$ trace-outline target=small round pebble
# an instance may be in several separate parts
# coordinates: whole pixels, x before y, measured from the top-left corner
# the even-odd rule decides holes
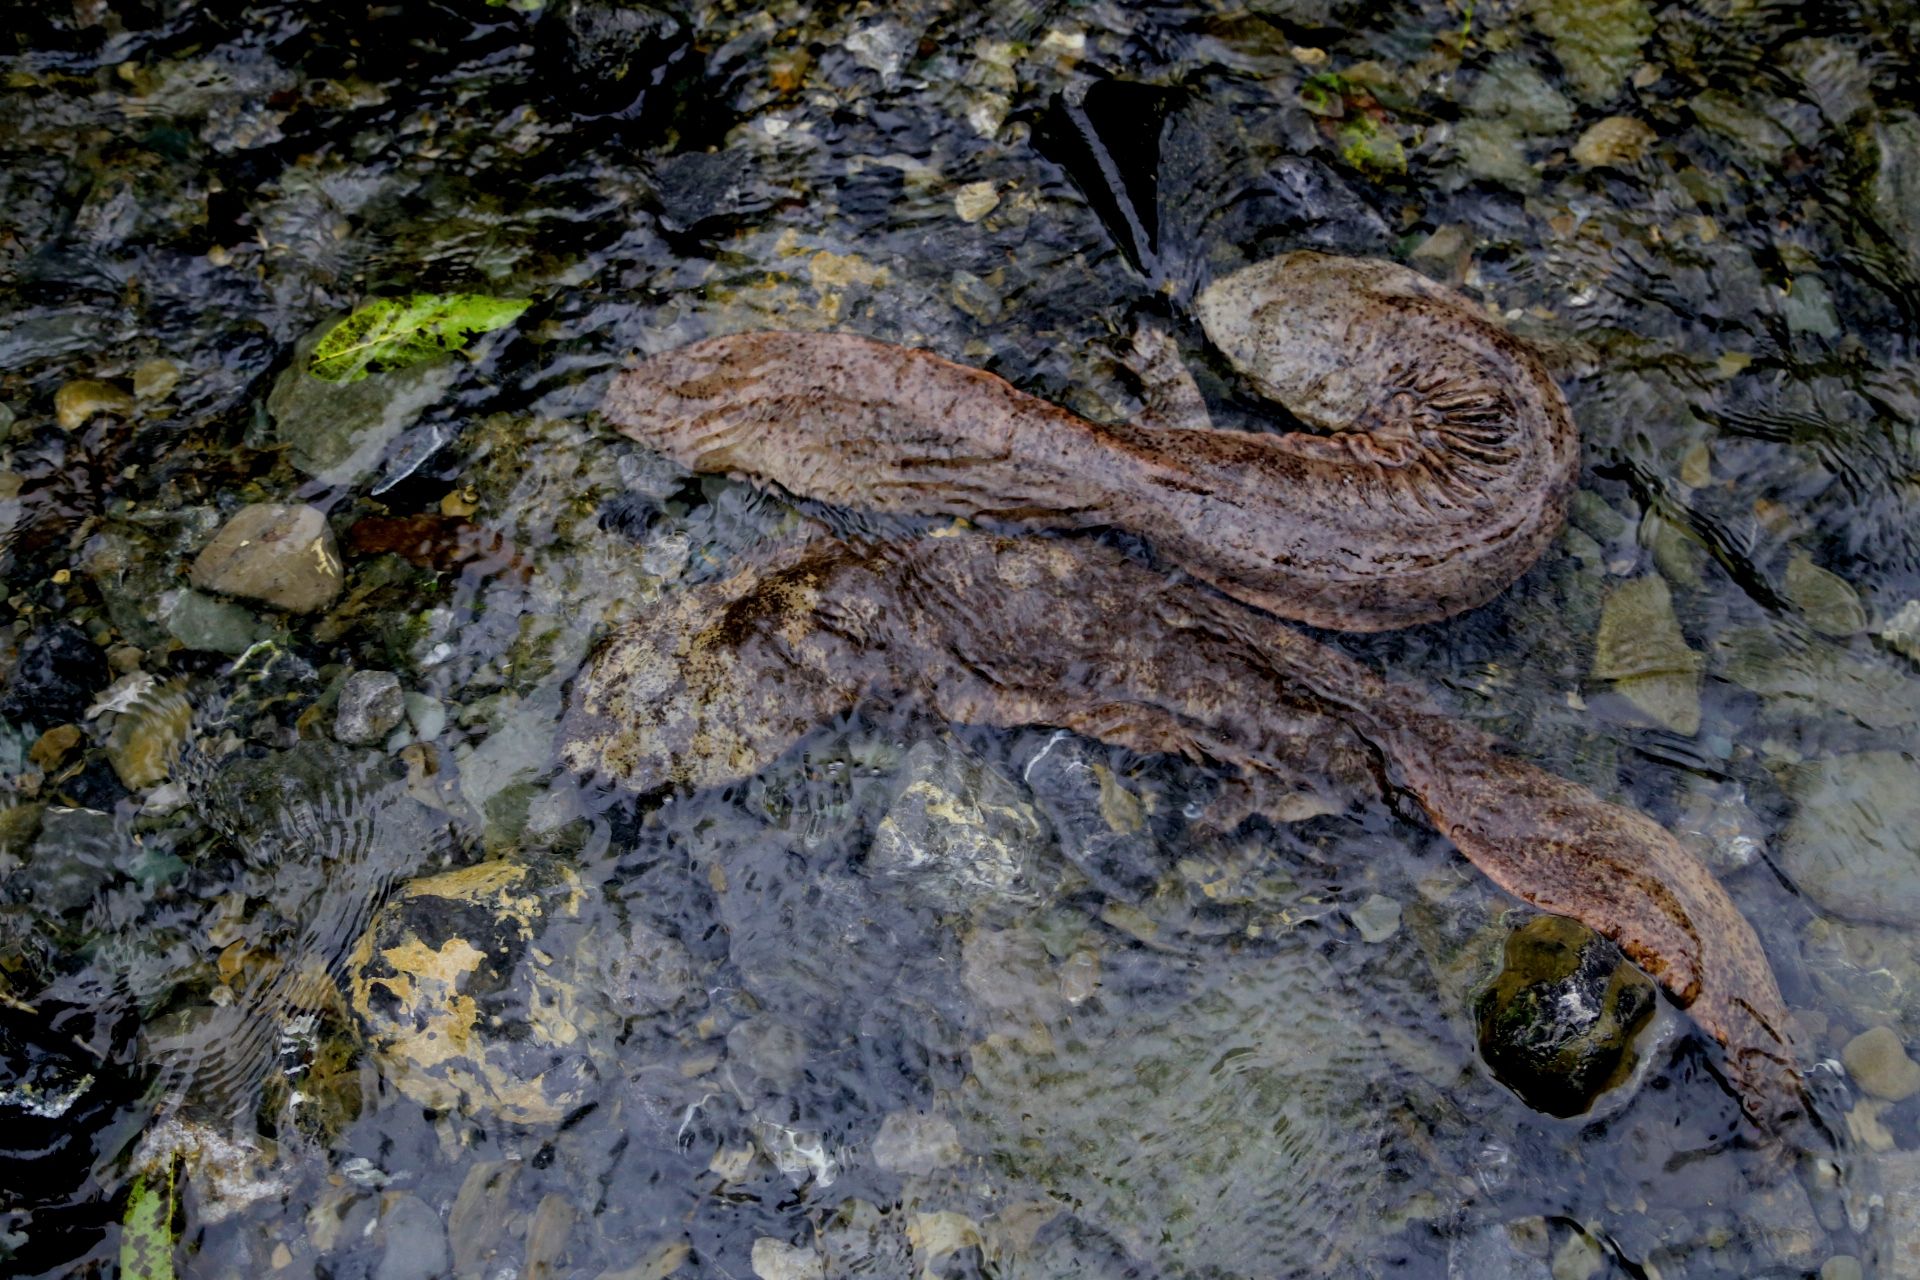
[[[1841,1058],[1849,1073],[1868,1094],[1890,1101],[1901,1101],[1920,1091],[1920,1066],[1910,1058],[1898,1035],[1892,1028],[1883,1025],[1874,1027],[1853,1038],[1842,1051]]]
[[[1401,903],[1383,895],[1373,894],[1349,912],[1349,916],[1364,942],[1375,944],[1386,941],[1398,930],[1401,920]]]
[[[334,733],[339,741],[353,745],[372,745],[381,742],[401,723],[406,713],[405,698],[397,675],[383,671],[358,671],[349,676],[342,689],[337,708]]]

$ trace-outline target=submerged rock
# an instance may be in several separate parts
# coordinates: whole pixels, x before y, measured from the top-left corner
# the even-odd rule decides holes
[[[1866,1092],[1876,1097],[1895,1102],[1902,1101],[1920,1091],[1920,1064],[1916,1064],[1908,1054],[1898,1034],[1889,1026],[1876,1026],[1853,1038],[1843,1049],[1841,1058],[1848,1071]]]
[[[1611,99],[1623,88],[1628,75],[1638,61],[1640,48],[1653,32],[1653,20],[1643,0],[1531,0],[1530,13],[1535,26],[1551,40],[1554,53],[1580,97],[1595,104]]]
[[[873,1143],[874,1160],[879,1167],[890,1172],[913,1175],[925,1175],[935,1170],[958,1162],[963,1155],[955,1125],[945,1117],[917,1112],[898,1111],[887,1115]]]
[[[124,418],[131,415],[135,407],[134,396],[112,383],[91,379],[80,379],[63,384],[55,394],[55,414],[59,426],[66,431],[76,430],[99,413]]]
[[[1788,598],[1801,613],[1810,627],[1824,635],[1845,638],[1866,628],[1868,617],[1855,588],[1842,577],[1815,564],[1809,554],[1802,552],[1791,558],[1785,572],[1783,587]]]
[[[556,96],[574,116],[636,115],[648,105],[649,91],[660,90],[690,53],[691,42],[684,23],[662,8],[629,0],[560,0],[543,19],[542,40],[555,55],[562,74],[555,77]]]
[[[341,559],[324,514],[312,507],[256,504],[241,508],[219,531],[195,560],[189,577],[198,589],[259,601],[293,613],[310,613],[327,607],[338,595],[344,583]]]
[[[1626,1079],[1637,1061],[1632,1040],[1656,1008],[1653,982],[1626,961],[1616,946],[1575,921],[1556,916],[1538,916],[1509,936],[1503,970],[1475,1002],[1481,1050],[1494,1075],[1536,1109],[1560,1117],[1587,1112],[1602,1093]]]
[[[1576,142],[1571,153],[1575,161],[1584,167],[1627,167],[1638,161],[1657,136],[1649,125],[1633,117],[1613,116],[1601,120],[1588,127]]]
[[[169,777],[182,746],[186,743],[191,729],[193,709],[179,682],[153,687],[135,696],[117,716],[107,746],[108,758],[121,781],[131,790],[141,790],[154,786]]]
[[[602,991],[576,968],[575,958],[588,950],[588,930],[581,921],[586,889],[571,871],[500,859],[409,882],[376,914],[349,961],[349,1000],[383,1073],[404,1095],[423,1106],[529,1124],[555,1123],[593,1096],[620,1025]]]
[[[306,364],[321,336],[331,327],[331,322],[319,327],[296,347],[293,363],[279,376],[266,402],[277,441],[288,447],[287,458],[302,472],[331,485],[352,485],[372,474],[391,444],[454,385],[462,365],[453,360],[439,359],[390,370],[353,382],[331,382],[310,375]]]
[[[1297,950],[1238,963],[1216,953],[1170,982],[1179,998],[1091,1002],[1050,1026],[1048,1034],[993,1034],[972,1048],[972,1074],[954,1100],[962,1149],[993,1152],[995,1173],[1009,1180],[1009,1194],[1071,1203],[1084,1227],[1108,1231],[1150,1253],[1134,1269],[1095,1269],[1098,1275],[1246,1276],[1275,1274],[1275,1259],[1344,1258],[1343,1274],[1369,1270],[1352,1252],[1369,1247],[1350,1209],[1374,1201],[1381,1175],[1379,1124],[1389,1110],[1368,1084],[1379,1049],[1310,954]]]
[[[107,683],[108,669],[105,653],[79,629],[68,622],[56,622],[36,630],[26,641],[0,695],[0,719],[48,727],[79,720],[96,690]]]
[[[917,889],[945,897],[1031,902],[1039,898],[1034,874],[1037,855],[1051,842],[1048,827],[1036,812],[1025,789],[959,748],[942,742],[921,741],[909,750],[891,801],[876,830],[868,858],[876,871],[912,882]]]
[[[238,656],[266,634],[267,629],[251,611],[235,602],[217,599],[198,591],[182,588],[163,594],[159,606],[159,618],[166,631],[188,649],[214,652]]]
[[[1595,678],[1612,681],[1616,690],[1633,706],[1661,726],[1688,736],[1698,732],[1701,722],[1701,655],[1688,646],[1675,614],[1670,589],[1659,575],[1648,575],[1617,586],[1605,599],[1596,638],[1592,673]]]
[[[381,671],[358,671],[350,675],[342,688],[336,711],[334,734],[340,742],[357,745],[373,745],[384,741],[406,716],[405,696],[395,673]]]
[[[1015,755],[1021,780],[1033,790],[1035,805],[1053,828],[1062,854],[1100,889],[1128,899],[1147,893],[1166,869],[1153,819],[1153,797],[1139,795],[1116,771],[1110,750],[1065,731],[1054,731]]]
[[[1920,766],[1904,751],[1874,751],[1828,758],[1794,770],[1788,784],[1800,808],[1787,828],[1781,847],[1782,866],[1803,891],[1826,911],[1857,919],[1911,927],[1920,919]]]
[[[1897,115],[1884,120],[1875,127],[1873,140],[1877,159],[1873,188],[1874,209],[1898,237],[1915,267],[1920,269],[1920,118],[1910,115]]]

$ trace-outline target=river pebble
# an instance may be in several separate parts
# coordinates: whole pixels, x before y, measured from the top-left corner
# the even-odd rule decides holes
[[[1920,1091],[1920,1064],[1916,1064],[1908,1054],[1897,1032],[1885,1025],[1871,1028],[1850,1040],[1840,1055],[1849,1073],[1868,1094],[1897,1103]]]
[[[962,1153],[957,1130],[953,1122],[941,1116],[915,1112],[900,1111],[887,1114],[873,1144],[874,1160],[881,1169],[896,1173],[922,1175],[957,1162]]]
[[[1632,117],[1615,116],[1603,119],[1588,127],[1576,142],[1571,153],[1575,161],[1584,167],[1627,167],[1638,161],[1657,135],[1648,124]]]
[[[1802,551],[1791,558],[1786,569],[1783,583],[1786,596],[1801,613],[1808,625],[1822,634],[1842,638],[1856,634],[1867,626],[1868,618],[1857,591],[1844,578],[1815,564],[1810,555]]]
[[[163,626],[185,649],[228,654],[236,656],[244,652],[268,632],[260,619],[245,607],[233,601],[219,599],[189,588],[180,588],[160,596],[158,615]]]
[[[1373,894],[1349,911],[1349,916],[1363,940],[1368,943],[1381,943],[1392,937],[1398,931],[1401,920],[1401,905],[1398,901],[1380,894]]]
[[[259,601],[292,613],[310,613],[327,607],[339,594],[345,580],[335,540],[323,513],[310,506],[256,504],[242,508],[228,520],[195,560],[189,578],[200,590]]]
[[[1864,1272],[1858,1259],[1850,1255],[1836,1255],[1823,1263],[1819,1272],[1819,1280],[1864,1280]]]
[[[812,1249],[793,1245],[771,1237],[762,1237],[754,1242],[751,1255],[754,1274],[761,1280],[821,1280],[825,1273],[822,1258]]]
[[[449,1257],[447,1238],[439,1214],[417,1196],[394,1192],[384,1199],[376,1233],[383,1243],[381,1258],[373,1272],[373,1280],[432,1280],[446,1273]]]
[[[406,715],[405,697],[396,674],[383,671],[358,671],[349,676],[342,688],[336,712],[334,734],[339,741],[354,745],[373,745],[383,741],[399,725]]]
[[[55,419],[63,430],[74,431],[98,414],[125,417],[132,414],[136,403],[132,394],[112,383],[93,379],[80,379],[63,384],[55,394]]]
[[[1878,635],[1890,647],[1916,663],[1920,663],[1920,600],[1907,600],[1885,624]]]
[[[1610,591],[1604,603],[1596,637],[1592,673],[1596,679],[1608,680],[1629,703],[1659,725],[1685,735],[1697,734],[1701,723],[1701,655],[1689,647],[1675,614],[1671,593],[1665,581],[1655,573],[1628,581]]]

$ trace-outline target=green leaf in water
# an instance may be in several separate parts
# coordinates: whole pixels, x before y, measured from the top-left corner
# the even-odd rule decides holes
[[[173,1247],[174,1176],[171,1163],[164,1177],[144,1174],[134,1179],[123,1221],[119,1266],[120,1280],[174,1280]]]
[[[375,372],[412,365],[464,347],[474,334],[499,329],[513,322],[531,303],[476,294],[431,295],[418,294],[405,298],[374,299],[354,311],[324,335],[309,358],[308,371],[317,378],[332,382],[356,382]]]

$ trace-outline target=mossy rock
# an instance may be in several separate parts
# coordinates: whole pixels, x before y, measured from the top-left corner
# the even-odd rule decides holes
[[[1509,935],[1502,971],[1475,1001],[1482,1054],[1494,1075],[1537,1110],[1563,1117],[1588,1112],[1603,1093],[1628,1079],[1638,1060],[1632,1042],[1656,1009],[1653,982],[1627,962],[1616,946],[1575,921],[1551,915],[1537,917]]]

